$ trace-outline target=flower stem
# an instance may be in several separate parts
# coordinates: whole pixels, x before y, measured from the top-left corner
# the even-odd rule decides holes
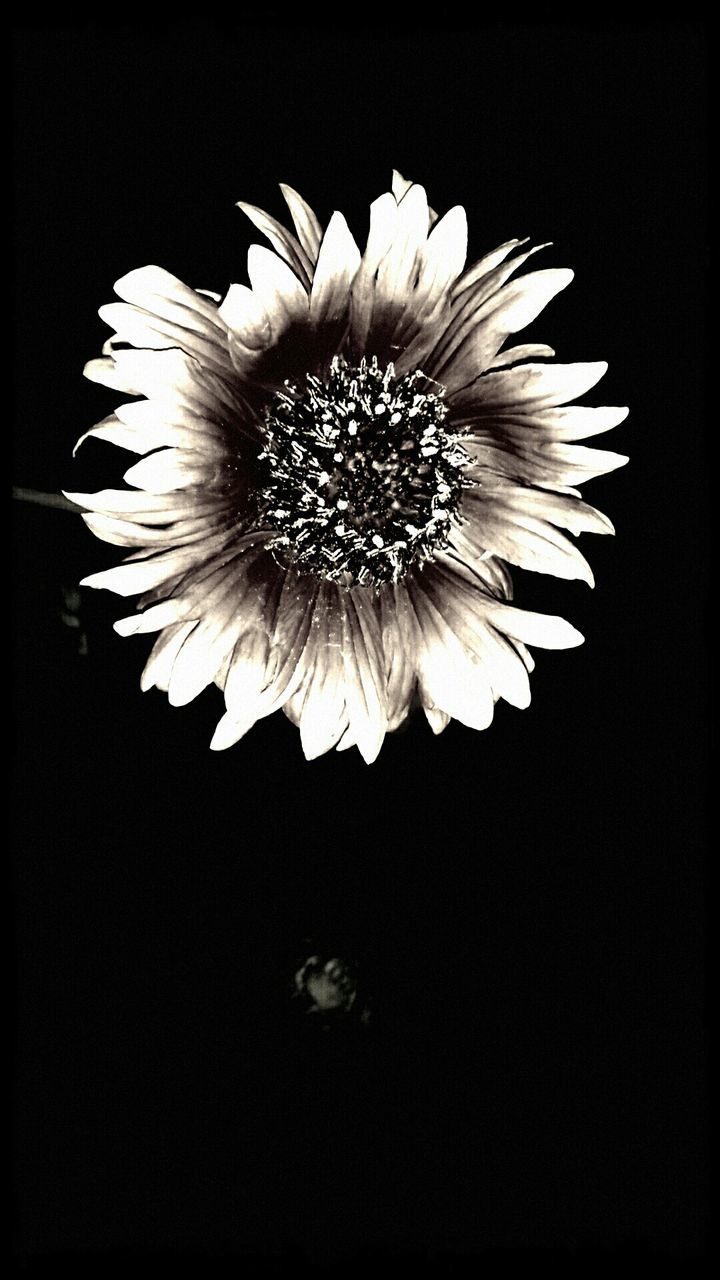
[[[12,495],[14,499],[68,511],[78,513],[78,507],[60,494],[48,493],[28,488],[13,486]]]

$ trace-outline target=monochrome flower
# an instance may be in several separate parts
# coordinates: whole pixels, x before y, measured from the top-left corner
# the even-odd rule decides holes
[[[123,477],[132,488],[66,496],[85,509],[84,520],[98,537],[131,550],[121,565],[85,578],[83,584],[139,597],[136,613],[115,623],[119,634],[159,633],[142,676],[142,688],[159,687],[174,705],[187,703],[214,681],[224,692],[225,709],[210,746],[230,747],[261,717],[281,708],[298,727],[306,757],[355,745],[369,762],[417,700],[436,734],[454,717],[474,729],[489,726],[496,699],[527,707],[532,646],[563,649],[583,641],[569,622],[514,607],[509,565],[593,584],[589,564],[567,534],[613,532],[608,518],[581,500],[577,484],[623,464],[621,455],[573,444],[619,424],[627,410],[570,405],[603,377],[605,363],[551,364],[552,348],[534,343],[504,348],[572,278],[570,270],[550,269],[515,275],[536,250],[510,239],[466,270],[467,218],[459,205],[440,218],[428,207],[425,190],[395,172],[391,190],[372,203],[367,245],[361,254],[342,214],[334,213],[324,231],[312,209],[291,187],[282,187],[297,234],[251,204],[240,206],[273,247],[250,246],[247,285],[233,283],[224,298],[190,288],[157,266],[132,271],[114,285],[120,301],[100,309],[114,333],[86,376],[131,397],[86,434],[143,455]]]

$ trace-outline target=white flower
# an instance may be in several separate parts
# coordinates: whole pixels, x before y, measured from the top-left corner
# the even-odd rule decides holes
[[[248,256],[249,286],[233,283],[224,299],[191,289],[157,266],[132,271],[114,286],[122,301],[102,308],[99,315],[116,331],[86,375],[133,398],[87,433],[144,456],[123,477],[133,488],[70,495],[97,536],[132,550],[121,566],[86,577],[83,584],[139,597],[138,612],[115,623],[120,634],[159,632],[142,677],[142,688],[161,687],[174,705],[187,703],[214,681],[224,692],[226,709],[210,745],[217,750],[238,741],[258,719],[280,708],[298,725],[306,757],[355,745],[369,762],[418,698],[436,734],[454,717],[474,729],[489,726],[497,698],[527,707],[532,646],[562,649],[583,641],[569,622],[513,607],[508,564],[593,584],[589,565],[566,533],[613,532],[607,517],[580,500],[577,484],[626,462],[620,455],[569,444],[607,430],[627,416],[624,408],[566,407],[601,379],[605,363],[551,364],[549,347],[532,343],[503,349],[508,336],[526,327],[573,276],[569,270],[537,270],[511,279],[535,251],[512,239],[466,270],[466,216],[459,205],[438,220],[421,187],[395,174],[391,191],[371,204],[368,242],[361,254],[341,213],[334,213],[325,231],[298,193],[283,186],[297,235],[254,206],[240,205],[273,248],[252,244]]]

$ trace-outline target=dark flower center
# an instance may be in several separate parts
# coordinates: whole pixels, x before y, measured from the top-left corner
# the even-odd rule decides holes
[[[304,391],[286,383],[286,391],[276,393],[264,416],[265,446],[259,458],[262,470],[259,497],[261,519],[278,531],[268,545],[281,563],[347,587],[399,581],[414,561],[430,558],[434,550],[447,544],[452,518],[458,513],[463,471],[471,461],[459,443],[461,438],[444,427],[447,412],[442,389],[419,370],[396,378],[392,363],[383,370],[375,358],[353,367],[336,355],[326,380],[308,374]]]

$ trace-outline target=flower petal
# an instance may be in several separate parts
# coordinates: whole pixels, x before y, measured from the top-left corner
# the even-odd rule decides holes
[[[348,716],[345,708],[344,673],[342,650],[342,612],[338,598],[338,589],[332,584],[321,584],[316,599],[312,628],[313,650],[308,656],[309,675],[302,691],[298,720],[303,751],[307,760],[316,758],[336,745],[348,725]]]
[[[449,393],[471,381],[488,368],[508,336],[530,324],[553,297],[571,282],[574,273],[569,270],[546,270],[531,273],[513,281],[495,294],[475,313],[473,325],[461,342],[452,344],[445,349],[442,361],[435,365],[433,375],[442,381]]]
[[[436,347],[450,320],[450,296],[451,288],[464,265],[467,249],[467,219],[463,206],[455,206],[439,220],[420,251],[420,262],[417,280],[411,300],[410,320],[406,319],[405,329],[400,331],[399,336],[405,348],[396,360],[396,371],[400,374],[421,366],[432,349]]]
[[[141,676],[141,688],[144,693],[154,686],[167,693],[174,663],[184,644],[196,625],[196,621],[187,621],[167,627],[156,640]]]
[[[300,281],[309,289],[313,272],[313,264],[301,244],[278,221],[256,206],[240,200],[237,205],[261,233],[265,235],[279,255],[295,273]]]
[[[388,731],[392,731],[404,722],[409,712],[416,681],[415,661],[416,643],[415,634],[404,629],[398,612],[394,589],[386,584],[379,592],[381,642],[385,661],[388,714]]]
[[[252,244],[248,251],[248,273],[252,287],[268,317],[275,336],[283,331],[293,322],[306,316],[308,305],[308,295],[295,274],[279,256],[263,246]]]
[[[316,325],[339,320],[348,314],[350,287],[360,265],[360,252],[341,213],[335,211],[324,234],[313,279],[310,303],[310,319]]]
[[[127,273],[115,283],[114,290],[120,298],[157,316],[162,317],[203,334],[211,340],[215,334],[223,334],[223,325],[218,322],[216,306],[206,300],[206,296],[186,285],[167,271],[157,266],[146,266]]]
[[[407,583],[407,588],[417,620],[421,639],[418,658],[418,676],[421,697],[424,705],[439,709],[471,728],[484,729],[491,723],[494,712],[494,701],[490,684],[481,664],[474,660],[458,639],[425,591],[419,579],[410,577]]]
[[[366,247],[352,287],[351,300],[351,344],[354,355],[359,359],[368,350],[367,341],[373,314],[375,299],[375,281],[381,263],[392,247],[398,219],[398,206],[392,194],[387,193],[373,202],[370,208],[370,225]]]
[[[280,183],[280,189],[288,205],[298,236],[300,243],[312,267],[316,263],[322,238],[322,228],[314,212],[303,198],[292,188],[286,184]]]
[[[554,349],[544,344],[524,344],[509,348],[495,356],[490,367],[494,369],[505,367],[530,359],[552,358],[555,354]]]
[[[447,397],[454,411],[472,407],[476,412],[481,405],[483,412],[507,410],[521,411],[542,409],[566,404],[592,388],[604,375],[608,367],[605,361],[548,365],[531,363],[496,372],[487,372]]]
[[[513,488],[484,491],[470,490],[466,492],[463,509],[467,520],[462,530],[468,543],[474,546],[478,558],[488,551],[510,563],[526,569],[567,579],[581,579],[594,586],[592,569],[577,547],[554,527],[555,523],[564,524],[567,516],[557,507],[542,506],[534,501],[538,490]],[[566,495],[548,494],[542,496],[560,502]],[[582,521],[579,513],[572,532],[579,532]],[[596,532],[605,531],[595,527]]]
[[[219,309],[219,314],[228,326],[231,353],[235,359],[234,347],[238,346],[246,353],[254,353],[265,349],[272,342],[272,329],[265,309],[257,293],[246,286],[239,284],[232,284]],[[238,365],[236,360],[236,367],[242,369],[242,363]]]
[[[528,237],[520,239],[512,239],[504,243],[494,250],[485,255],[468,269],[458,280],[453,291],[454,298],[458,300],[481,280],[487,280],[496,267],[500,265],[514,249],[528,242]]]
[[[468,652],[480,661],[495,697],[501,697],[517,708],[526,708],[530,702],[530,688],[526,666],[513,645],[495,630],[489,622],[485,609],[488,597],[461,577],[431,564],[424,576],[424,588],[445,620]]]
[[[113,349],[116,342],[130,343],[136,347],[161,350],[177,348],[201,361],[205,368],[212,369],[221,374],[226,374],[232,370],[224,329],[213,328],[210,338],[191,329],[128,304],[122,302],[103,305],[98,312],[101,319],[116,332],[110,344]]]
[[[123,477],[126,483],[154,493],[167,493],[194,485],[201,485],[209,489],[221,483],[226,476],[224,451],[209,448],[205,451],[170,448],[164,448],[152,453],[128,469]]]
[[[540,244],[504,262],[506,254],[502,253],[500,262],[460,294],[453,290],[451,315],[438,343],[426,360],[427,370],[434,376],[437,369],[445,360],[448,349],[456,349],[475,327],[477,315],[481,308],[497,294],[508,279],[535,254],[548,246]],[[489,255],[489,261],[493,260],[497,255]]]
[[[350,728],[363,759],[369,764],[377,757],[387,730],[387,703],[379,626],[370,593],[359,588],[337,597],[341,606],[342,652],[345,676],[345,696]]]
[[[477,464],[477,468],[468,470],[468,478],[482,481],[483,475],[488,471],[532,485],[548,488],[559,489],[578,484],[622,466],[628,461],[627,457],[613,452],[543,440],[541,436],[520,428],[508,428],[501,431],[495,426],[484,432],[478,432],[463,439],[463,446]]]
[[[486,414],[479,408],[477,414],[459,414],[456,419],[459,425],[467,424],[471,427],[476,423],[501,433],[510,427],[529,435],[536,433],[539,440],[572,441],[587,438],[614,428],[627,418],[629,410],[625,407],[597,407],[575,406],[543,408],[531,408],[527,413],[522,405],[519,409],[505,409]]]

